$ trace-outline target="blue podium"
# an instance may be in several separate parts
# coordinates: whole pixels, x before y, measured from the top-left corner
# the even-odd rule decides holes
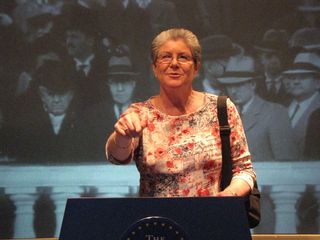
[[[68,199],[67,202],[59,239],[64,240],[171,240],[251,240],[251,236],[245,211],[244,200],[240,197],[199,197],[195,198],[80,198]]]

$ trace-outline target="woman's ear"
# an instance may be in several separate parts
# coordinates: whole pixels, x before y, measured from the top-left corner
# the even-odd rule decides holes
[[[195,69],[197,73],[199,72],[201,65],[201,64],[202,63],[199,62],[195,63]]]
[[[157,68],[154,62],[152,65],[152,69],[155,77],[157,78]]]

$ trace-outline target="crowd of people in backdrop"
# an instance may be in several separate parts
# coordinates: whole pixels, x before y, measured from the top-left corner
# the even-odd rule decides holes
[[[320,118],[320,98],[319,93],[320,75],[320,0],[268,0],[262,1],[236,0],[17,0],[0,0],[0,163],[54,164],[105,161],[104,147],[106,138],[113,129],[113,125],[122,112],[133,102],[147,99],[159,90],[151,70],[151,61],[148,55],[151,39],[161,31],[173,27],[184,27],[195,33],[202,42],[202,68],[194,86],[197,90],[229,96],[237,106],[245,129],[253,162],[264,161],[299,160],[320,159],[320,135],[318,129]],[[53,236],[55,227],[45,223],[54,218],[52,204],[46,199],[35,204],[35,230],[38,237]],[[14,211],[13,203],[9,200],[7,204],[0,204],[2,214],[6,216],[2,222],[4,238],[12,238]],[[49,194],[41,194],[40,198],[46,198]]]
[[[131,103],[152,96],[157,90],[148,54],[152,38],[161,31],[173,27],[182,27],[190,29],[201,39],[202,51],[202,70],[195,82],[195,89],[212,93],[229,96],[237,106],[241,115],[253,161],[303,160],[320,158],[320,134],[316,130],[320,121],[320,31],[319,27],[320,11],[320,1],[308,0],[286,1],[255,1],[195,0],[189,1],[173,0],[90,0],[18,1],[4,0],[0,2],[0,58],[1,162],[36,163],[56,163],[105,161],[104,144],[116,120]]]

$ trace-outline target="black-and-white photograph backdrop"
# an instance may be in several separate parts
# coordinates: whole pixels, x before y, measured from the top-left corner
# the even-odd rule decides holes
[[[262,196],[262,221],[252,233],[320,233],[320,1],[316,0],[0,0],[0,216],[0,239],[35,237],[58,237],[60,230],[66,199],[72,197],[134,197],[138,194],[139,175],[134,164],[119,167],[112,165],[105,160],[105,143],[117,119],[132,103],[145,100],[158,93],[159,85],[153,74],[150,53],[151,40],[161,31],[174,27],[188,28],[198,36],[202,49],[201,70],[194,82],[194,89],[220,95],[227,95],[236,105],[242,120]],[[112,73],[123,71],[128,74],[120,76]]]

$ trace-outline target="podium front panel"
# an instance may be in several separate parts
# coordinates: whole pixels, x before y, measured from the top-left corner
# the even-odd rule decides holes
[[[246,215],[243,198],[237,197],[197,197],[195,198],[76,198],[67,200],[65,212],[59,239],[64,240],[145,240],[188,240],[251,240],[251,236]],[[174,231],[175,235],[171,231]]]

